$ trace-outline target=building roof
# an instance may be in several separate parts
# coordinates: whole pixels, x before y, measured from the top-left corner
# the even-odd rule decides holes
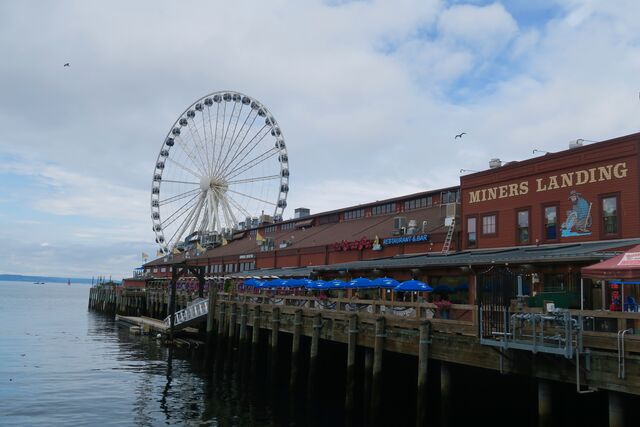
[[[375,268],[384,269],[405,269],[429,267],[443,267],[506,264],[526,264],[551,263],[573,261],[599,261],[610,257],[630,246],[640,244],[640,238],[613,241],[591,242],[572,244],[533,246],[500,249],[467,251],[446,255],[433,254],[401,255],[383,259],[359,261],[313,267],[317,271],[356,270],[366,270]]]
[[[373,239],[377,236],[382,239],[393,235],[395,217],[402,216],[408,220],[416,220],[417,226],[420,231],[424,220],[426,223],[425,233],[435,233],[444,232],[445,205],[438,204],[430,207],[410,210],[401,213],[397,212],[381,215],[370,216],[357,219],[312,226],[307,228],[295,228],[268,233],[262,229],[260,234],[264,238],[272,238],[274,242],[276,251],[306,248],[329,245],[345,240],[350,241],[366,238]],[[188,260],[205,259],[212,259],[224,257],[234,257],[244,254],[260,253],[261,250],[255,238],[250,232],[246,232],[243,238],[231,241],[226,245],[207,250],[199,255],[191,255]],[[185,254],[175,255],[166,261],[163,256],[144,265],[147,267],[177,263],[185,261]],[[305,217],[297,221],[309,225],[309,218]],[[287,242],[286,248],[279,249],[279,245],[283,242]]]

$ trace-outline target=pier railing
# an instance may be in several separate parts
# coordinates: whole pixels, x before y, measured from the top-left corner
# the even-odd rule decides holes
[[[174,326],[182,326],[193,320],[206,316],[208,313],[208,302],[205,298],[200,298],[193,301],[190,305],[174,314]],[[168,326],[170,326],[171,316],[167,316],[164,320],[164,323]]]

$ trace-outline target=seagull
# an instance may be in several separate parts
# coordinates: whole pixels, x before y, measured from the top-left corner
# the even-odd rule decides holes
[[[65,67],[70,67],[70,63],[66,63],[62,66]]]
[[[466,132],[462,132],[462,133],[455,135],[455,138],[453,139],[462,138],[462,136],[466,134]]]

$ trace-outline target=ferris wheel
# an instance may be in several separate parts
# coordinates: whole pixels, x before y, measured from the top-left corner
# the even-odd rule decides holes
[[[210,242],[221,241],[242,226],[244,220],[247,228],[261,217],[271,216],[274,221],[281,221],[289,188],[289,165],[285,142],[281,129],[272,114],[259,101],[235,91],[220,91],[202,97],[189,106],[171,127],[162,145],[155,164],[151,192],[151,214],[154,232],[161,252],[168,253],[175,248],[179,249],[188,241]]]

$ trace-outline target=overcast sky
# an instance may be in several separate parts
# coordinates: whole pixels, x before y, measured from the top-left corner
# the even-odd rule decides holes
[[[287,219],[296,207],[309,207],[313,213],[458,184],[461,169],[483,170],[494,156],[505,161],[531,159],[533,149],[556,151],[567,149],[569,141],[578,138],[595,141],[637,132],[640,126],[640,33],[637,22],[640,6],[638,0],[476,1],[401,0],[377,1],[70,1],[0,1],[0,240],[0,272],[85,277],[101,274],[123,277],[141,263],[141,253],[156,254],[150,217],[149,194],[155,160],[169,128],[187,106],[205,94],[221,90],[236,90],[258,99],[275,115],[286,138],[291,172]],[[468,133],[461,139],[453,139],[459,132]]]

